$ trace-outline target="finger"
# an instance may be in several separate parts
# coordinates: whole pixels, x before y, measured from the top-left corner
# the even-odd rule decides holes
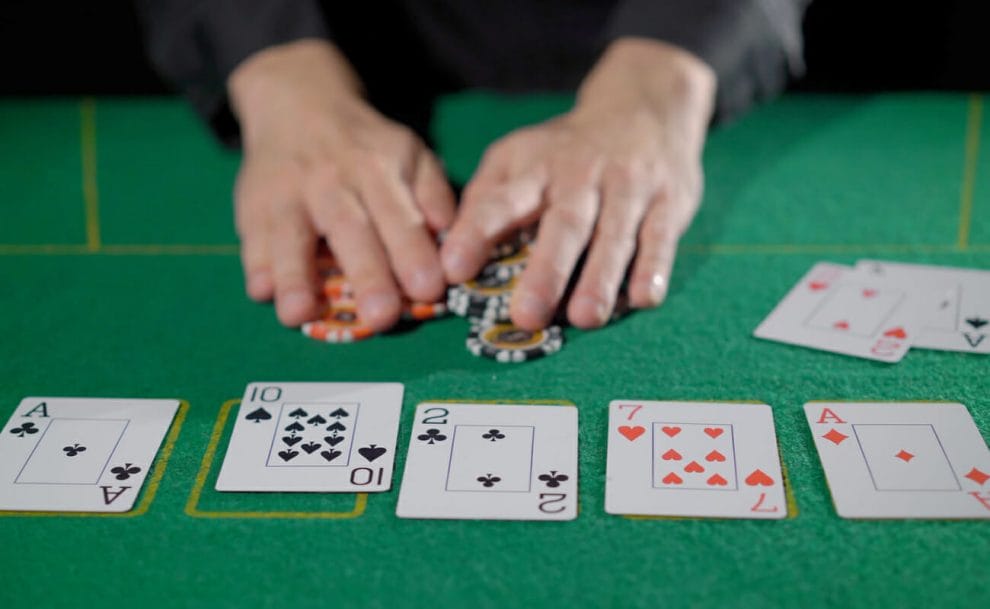
[[[245,281],[245,291],[250,298],[259,302],[265,302],[271,300],[274,294],[274,285],[270,263],[271,256],[269,238],[266,227],[247,229],[240,236],[241,245],[240,252]]]
[[[576,326],[584,328],[599,327],[605,324],[611,316],[622,281],[636,248],[637,233],[650,200],[648,196],[630,180],[613,181],[604,188],[602,208],[595,230],[593,240],[581,275],[568,304],[568,319]]]
[[[447,229],[453,221],[455,213],[455,198],[442,167],[434,155],[424,147],[419,154],[413,185],[413,196],[429,227],[434,233]]]
[[[315,267],[316,235],[301,203],[282,207],[273,230],[271,248],[276,312],[281,324],[292,327],[314,318],[317,312],[318,301],[316,295]]]
[[[443,295],[446,285],[441,268],[435,241],[426,228],[425,219],[415,202],[409,185],[403,181],[399,172],[384,171],[365,174],[361,186],[361,196],[388,256],[389,261],[396,277],[405,294],[414,300],[435,301]]]
[[[653,307],[661,304],[666,296],[679,238],[683,231],[684,223],[673,210],[673,206],[665,195],[661,194],[654,199],[639,230],[638,249],[628,285],[630,306],[637,308]]]
[[[484,191],[495,187],[507,181],[510,176],[510,168],[512,156],[511,151],[512,145],[510,139],[506,138],[495,142],[486,149],[471,178],[465,186],[462,196],[463,201],[469,200],[477,196],[476,190]]]
[[[271,267],[270,229],[267,218],[263,212],[266,203],[257,189],[252,188],[252,181],[247,166],[241,170],[235,189],[235,223],[240,242],[240,254],[245,282],[245,290],[249,297],[257,301],[270,301],[275,293]]]
[[[543,171],[538,169],[498,184],[493,182],[471,183],[466,191],[458,217],[448,233],[441,250],[441,257],[445,274],[449,283],[460,283],[473,278],[488,260],[493,246],[513,230],[532,223],[541,208],[546,179]]]
[[[373,224],[354,191],[333,187],[308,193],[315,204],[313,214],[318,229],[331,243],[334,255],[355,291],[359,315],[364,322],[376,332],[388,329],[397,322],[401,309],[401,298],[390,269],[388,258]]]
[[[513,322],[524,329],[533,330],[545,327],[551,320],[577,261],[588,241],[596,221],[600,203],[600,193],[593,183],[571,183],[550,191],[549,205],[541,221],[536,243],[527,264],[527,268],[521,276],[513,295],[510,310]]]

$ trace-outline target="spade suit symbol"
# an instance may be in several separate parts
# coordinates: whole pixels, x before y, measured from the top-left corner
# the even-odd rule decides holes
[[[272,418],[271,414],[267,412],[268,411],[260,407],[247,415],[246,414],[245,418],[255,423],[258,423],[264,420],[267,420]]]
[[[379,447],[372,443],[370,446],[358,449],[358,453],[368,461],[371,462],[386,453],[387,449],[383,447]]]

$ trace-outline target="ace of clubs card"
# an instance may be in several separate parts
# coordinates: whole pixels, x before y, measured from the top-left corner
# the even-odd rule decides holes
[[[155,457],[179,407],[178,400],[29,397],[21,401],[0,434],[0,510],[78,512],[126,512],[132,509]]]

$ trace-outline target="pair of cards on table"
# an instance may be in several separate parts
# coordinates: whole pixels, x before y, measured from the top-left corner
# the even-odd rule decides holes
[[[429,402],[416,407],[396,513],[405,518],[567,520],[577,518],[578,464],[578,409],[572,405],[524,405]],[[619,401],[609,404],[606,511],[615,514],[773,519],[787,517],[788,508],[772,413],[766,404]],[[850,518],[990,518],[990,454],[964,405],[947,403],[866,404],[811,402],[804,408],[838,513]],[[391,488],[403,389],[401,384],[319,383],[249,384],[239,410],[215,488],[228,492],[381,492]],[[11,417],[0,436],[0,510],[119,512],[131,510],[178,408],[177,401],[53,398],[25,398]]]
[[[776,519],[786,517],[788,509],[771,408],[761,403],[634,402],[615,401],[610,406],[605,511],[616,514]],[[965,406],[955,403],[850,403],[810,402],[803,406],[838,514],[847,518],[990,518],[990,453]]]
[[[785,297],[753,333],[756,337],[891,363],[900,361],[910,348],[930,349],[985,354],[990,353],[990,271],[982,270],[896,263],[862,259],[853,267],[822,262],[815,265]]]
[[[420,518],[539,519],[564,520],[577,516],[577,409],[573,406],[465,404],[421,403],[416,410],[397,510],[399,517]],[[377,492],[390,490],[403,392],[402,384],[288,383],[248,386],[215,487],[218,491]]]

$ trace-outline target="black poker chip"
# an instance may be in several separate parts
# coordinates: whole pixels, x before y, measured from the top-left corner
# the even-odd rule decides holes
[[[496,275],[488,275],[448,288],[447,307],[452,313],[462,317],[472,317],[496,320],[508,318],[508,309],[512,293],[516,283],[516,276],[500,277]]]
[[[530,361],[558,352],[563,347],[563,334],[560,326],[550,326],[541,330],[533,331],[525,330],[510,323],[480,321],[473,324],[466,340],[466,345],[469,351],[476,356],[490,358],[502,363]]]

